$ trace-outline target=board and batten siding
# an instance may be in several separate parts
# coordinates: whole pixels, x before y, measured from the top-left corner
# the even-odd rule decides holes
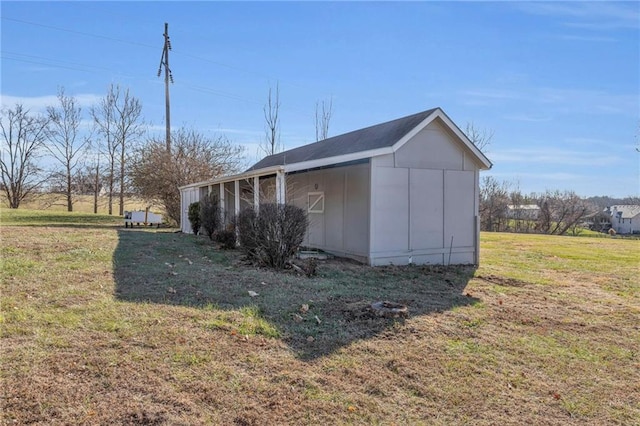
[[[371,164],[371,197],[370,264],[375,265],[393,264],[400,265],[411,263],[424,264],[468,264],[477,263],[478,234],[477,229],[479,167],[474,164],[464,146],[444,127],[434,120],[394,153],[373,158]]]
[[[181,219],[180,223],[181,227],[181,231],[184,233],[192,233],[191,225],[188,218],[188,211],[190,203],[196,202],[200,200],[200,188],[187,188],[182,190],[181,191]]]

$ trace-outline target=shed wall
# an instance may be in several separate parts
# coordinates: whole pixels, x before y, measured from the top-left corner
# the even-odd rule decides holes
[[[417,263],[415,264],[469,264],[477,262],[477,196],[478,166],[473,162],[465,147],[441,124],[432,122],[393,154],[373,158],[371,170],[371,248],[369,262],[373,265]]]
[[[181,191],[181,219],[180,223],[181,231],[185,233],[192,233],[191,225],[188,219],[188,209],[190,204],[194,202],[199,201],[199,188],[188,188]]]

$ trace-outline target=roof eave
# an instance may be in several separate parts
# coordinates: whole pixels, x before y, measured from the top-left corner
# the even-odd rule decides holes
[[[381,155],[394,153],[391,147],[385,147],[376,149],[335,156],[289,164],[284,165],[284,169],[287,173],[333,165],[343,163],[369,158]]]
[[[246,179],[252,178],[258,176],[270,175],[279,171],[283,171],[286,169],[281,165],[277,165],[244,172],[239,174],[223,176],[186,185],[178,187],[179,190],[197,187],[207,186],[212,185]]]

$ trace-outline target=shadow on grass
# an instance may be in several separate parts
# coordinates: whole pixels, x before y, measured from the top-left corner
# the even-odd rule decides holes
[[[210,327],[241,333],[261,334],[267,337],[280,336],[302,360],[310,360],[330,354],[355,341],[384,334],[404,320],[380,318],[366,310],[372,302],[386,300],[407,305],[410,317],[427,315],[478,302],[478,299],[463,294],[465,287],[476,271],[474,267],[385,267],[373,268],[345,260],[319,261],[317,277],[309,278],[286,271],[279,272],[247,265],[238,251],[221,251],[205,237],[163,232],[141,232],[136,229],[118,230],[119,241],[114,257],[114,273],[116,281],[116,297],[125,301],[176,305],[211,310],[216,316]],[[253,326],[247,327],[246,321],[252,321]]]

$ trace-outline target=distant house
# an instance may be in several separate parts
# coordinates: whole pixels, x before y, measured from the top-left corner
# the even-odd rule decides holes
[[[611,217],[611,227],[619,234],[627,234],[640,233],[640,205],[613,205],[604,210]]]
[[[218,178],[181,187],[182,213],[181,224],[183,232],[191,232],[187,217],[188,205],[209,192],[217,195],[224,210],[233,214],[247,207],[257,208],[261,202],[291,203],[307,210],[310,224],[303,245],[352,258],[373,265],[396,264],[479,264],[479,171],[489,169],[492,164],[439,107],[423,112],[330,138],[266,157],[241,174]]]
[[[606,208],[604,211],[599,211],[591,214],[585,217],[585,225],[591,230],[601,232],[608,232],[612,227],[610,214]]]
[[[528,220],[535,220],[538,218],[540,211],[540,207],[535,204],[530,204],[526,205],[507,205],[507,218],[511,219]]]

